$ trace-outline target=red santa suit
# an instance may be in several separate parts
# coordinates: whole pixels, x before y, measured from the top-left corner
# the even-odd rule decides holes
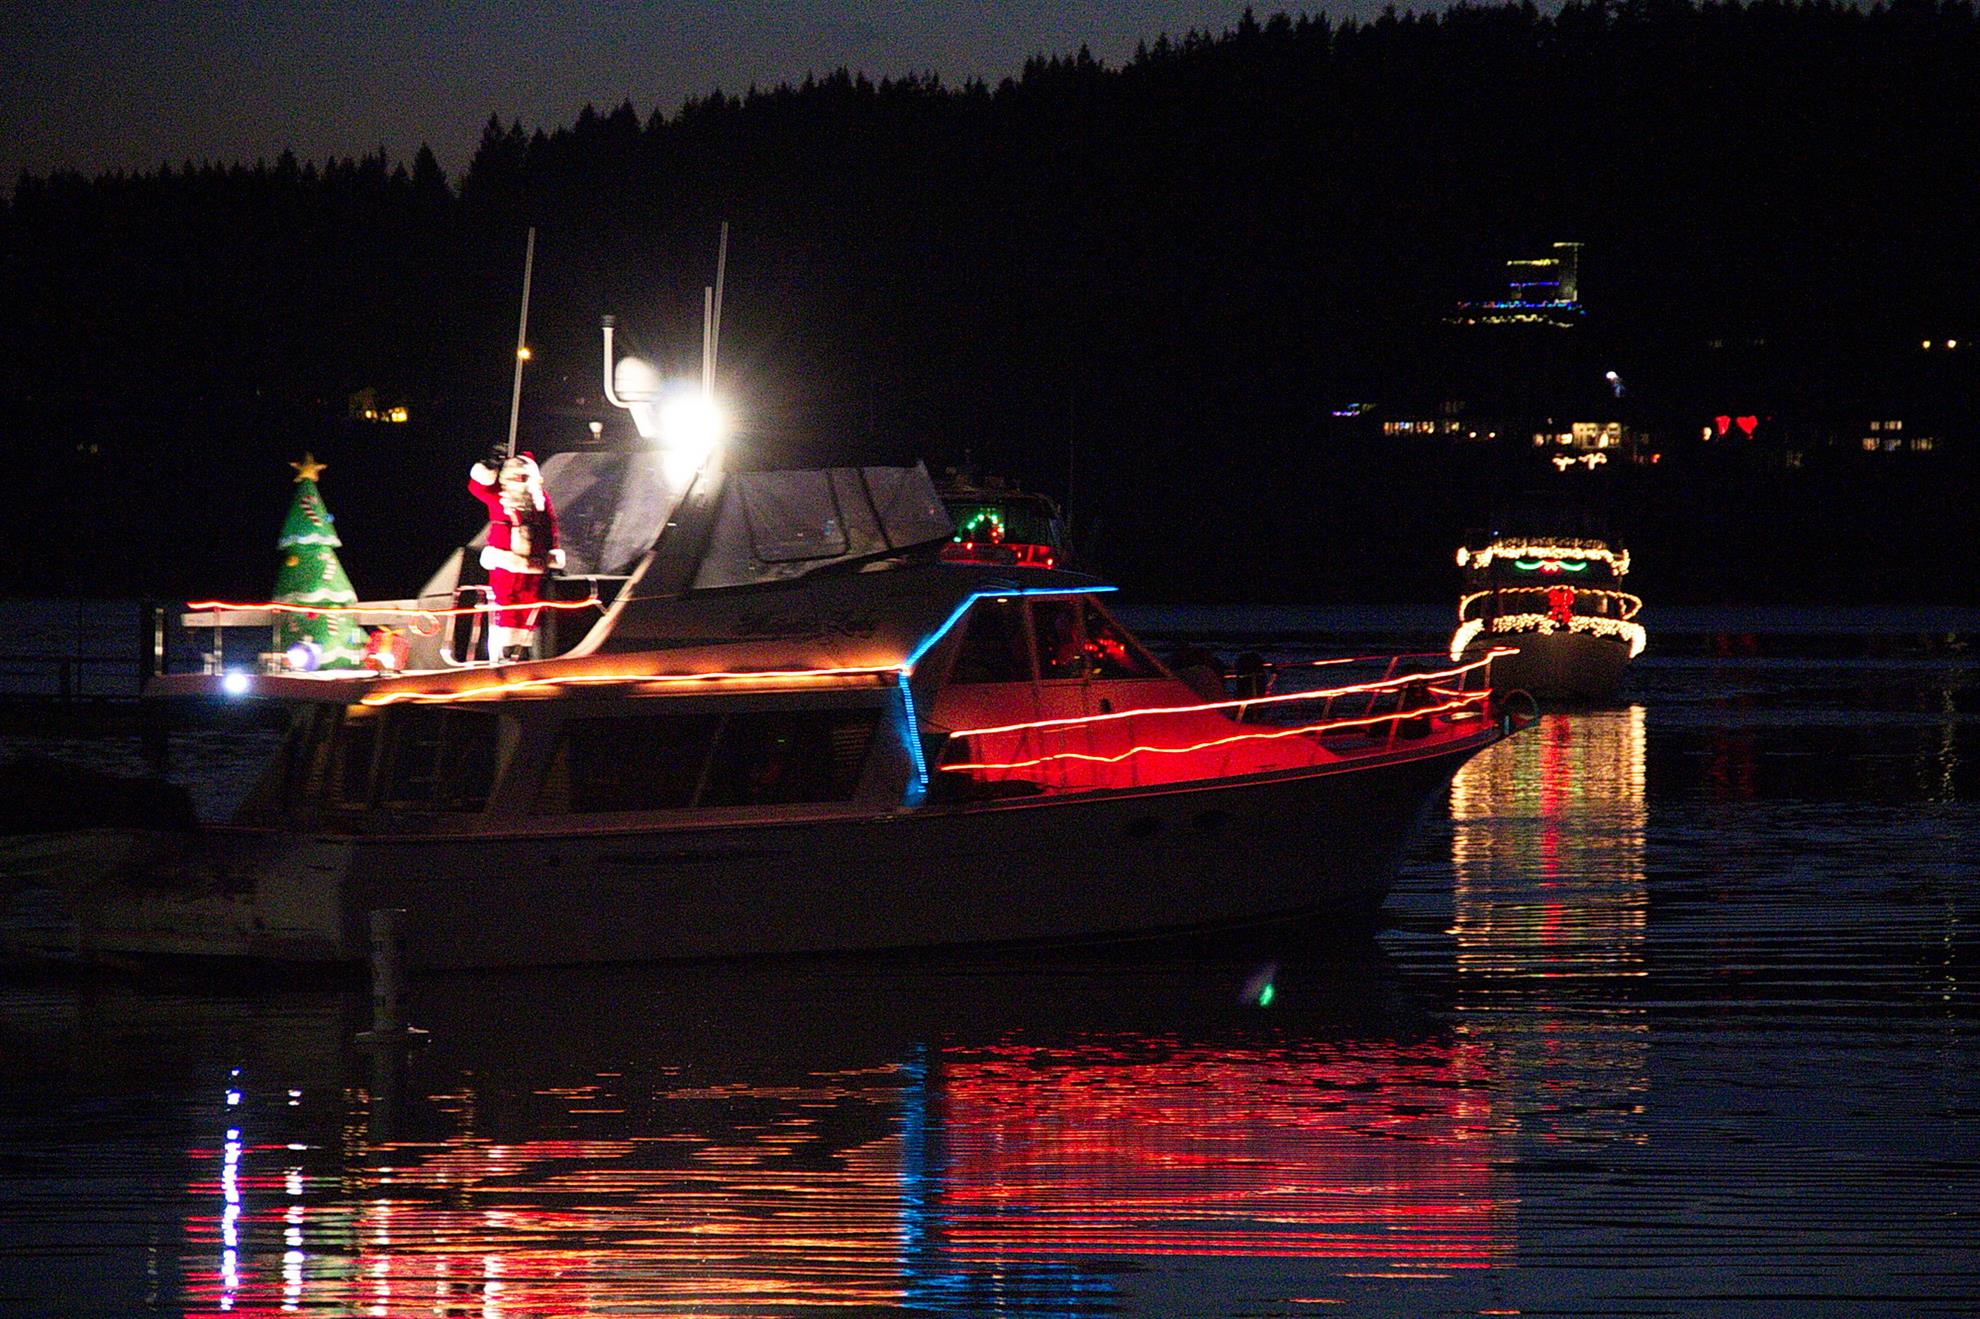
[[[500,660],[510,648],[529,646],[535,628],[544,572],[564,566],[556,515],[533,457],[527,453],[508,458],[498,471],[481,462],[471,467],[469,490],[489,511],[487,540],[479,562],[488,570],[491,590],[498,607],[490,627],[490,656]]]

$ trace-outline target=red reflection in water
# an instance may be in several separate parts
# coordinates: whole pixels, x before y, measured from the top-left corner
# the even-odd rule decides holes
[[[631,1105],[592,1086],[539,1092],[565,1121],[606,1122],[619,1134],[594,1140],[559,1134],[502,1144],[467,1133],[431,1143],[308,1150],[282,1144],[193,1151],[193,1193],[222,1211],[188,1219],[187,1313],[244,1315],[295,1313],[520,1317],[798,1306],[899,1309],[928,1287],[953,1284],[1015,1256],[1073,1263],[1093,1254],[1349,1258],[1416,1270],[1484,1266],[1511,1253],[1514,1207],[1498,1163],[1484,1045],[1460,1037],[1457,1042],[1306,1045],[1299,1049],[1186,1047],[1137,1037],[1071,1051],[1014,1046],[787,1087],[716,1085],[644,1095]]]
[[[1382,1042],[1302,1055],[1183,1048],[1158,1060],[1011,1047],[979,1060],[946,1060],[942,1127],[949,1154],[940,1191],[942,1236],[960,1259],[1016,1253],[1358,1258],[1447,1267],[1483,1267],[1511,1251],[1514,1205],[1493,1160],[1492,1120],[1478,1044],[1399,1046]]]

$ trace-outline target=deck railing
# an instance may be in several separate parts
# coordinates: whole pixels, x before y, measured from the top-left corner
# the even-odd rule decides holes
[[[1118,765],[1138,757],[1183,757],[1224,751],[1222,773],[1233,772],[1230,749],[1245,743],[1268,743],[1308,736],[1335,753],[1347,750],[1365,754],[1431,731],[1433,720],[1442,719],[1448,726],[1485,718],[1489,712],[1491,663],[1511,650],[1495,648],[1483,656],[1459,664],[1433,653],[1343,658],[1268,668],[1262,690],[1184,705],[1122,708],[1091,714],[951,730],[941,769],[954,773],[1011,774],[1056,767]],[[1358,664],[1381,665],[1380,678],[1292,692],[1271,689],[1284,673]],[[1118,750],[1047,749],[1074,733],[1101,734],[1102,741],[1128,743]],[[1002,755],[988,748],[999,745],[1019,748]]]

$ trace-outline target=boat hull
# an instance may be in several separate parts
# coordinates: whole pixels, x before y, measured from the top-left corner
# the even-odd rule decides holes
[[[1559,631],[1551,634],[1531,633],[1491,634],[1466,649],[1464,660],[1479,659],[1493,647],[1517,647],[1515,654],[1499,656],[1492,664],[1492,686],[1499,691],[1524,690],[1539,701],[1579,704],[1608,704],[1618,700],[1630,657],[1628,643],[1605,636]]]
[[[196,859],[77,889],[65,949],[91,954],[229,957],[308,962],[356,962],[366,955],[369,912],[404,908],[409,962],[432,968],[525,966],[1077,941],[1152,935],[1299,918],[1344,931],[1370,928],[1393,880],[1397,855],[1427,805],[1464,760],[1497,737],[1483,736],[1333,768],[1179,787],[920,808],[883,816],[714,827],[546,831],[497,835],[326,836],[216,829]]]

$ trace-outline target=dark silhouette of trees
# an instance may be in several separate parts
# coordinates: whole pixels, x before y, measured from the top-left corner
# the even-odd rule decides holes
[[[459,468],[502,425],[525,227],[540,228],[524,434],[541,449],[584,440],[589,419],[621,425],[598,398],[597,316],[616,313],[624,340],[691,370],[718,223],[733,225],[724,376],[747,422],[741,461],[974,459],[1056,491],[1076,450],[1075,514],[1109,547],[1099,558],[1157,594],[1388,595],[1354,566],[1371,544],[1408,563],[1395,590],[1441,592],[1452,537],[1478,518],[1499,459],[1367,448],[1329,423],[1345,401],[1458,396],[1517,415],[1576,402],[1612,363],[1634,383],[1632,422],[1682,434],[1731,397],[1815,428],[1880,400],[1921,334],[1969,336],[1980,295],[1980,179],[1959,148],[1980,121],[1980,29],[1970,0],[1902,0],[1865,9],[1823,1],[1572,0],[1552,14],[1529,3],[1385,13],[1367,23],[1248,13],[1230,31],[1159,38],[1116,69],[1086,51],[1037,57],[998,84],[833,71],[772,88],[709,92],[671,111],[584,107],[569,125],[532,127],[491,116],[467,171],[450,181],[433,154],[166,165],[146,174],[21,176],[0,214],[0,391],[40,493],[20,533],[60,566],[15,556],[0,581],[113,591],[253,588],[295,452],[323,452],[359,590],[404,590],[455,530],[403,502],[451,499]],[[1491,293],[1501,262],[1563,238],[1586,243],[1589,325],[1563,342],[1453,334],[1439,323],[1456,298]],[[151,501],[187,513],[158,530],[150,581],[99,581],[90,531]],[[403,428],[352,423],[346,400],[365,388],[412,411]],[[1693,471],[1694,499],[1757,476]],[[1670,590],[1714,594],[1703,557]],[[1778,591],[1829,589],[1789,570],[1783,549]],[[1713,343],[1762,345],[1734,365]],[[1782,496],[1805,511],[1826,489]]]

